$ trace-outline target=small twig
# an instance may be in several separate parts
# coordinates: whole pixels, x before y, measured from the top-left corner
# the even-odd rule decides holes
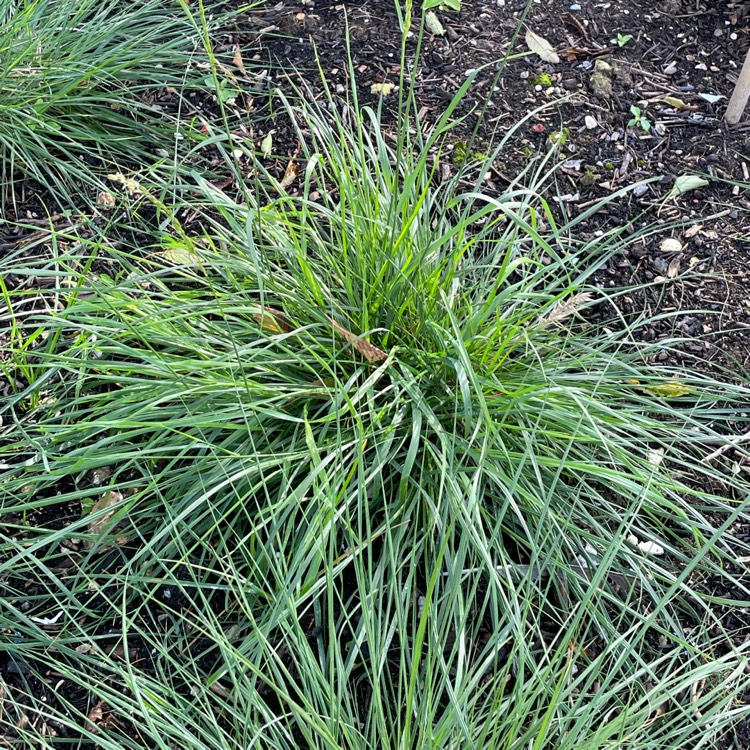
[[[750,431],[743,434],[729,438],[725,444],[721,446],[710,454],[702,459],[702,463],[707,463],[713,460],[741,442],[748,440],[750,440]]]

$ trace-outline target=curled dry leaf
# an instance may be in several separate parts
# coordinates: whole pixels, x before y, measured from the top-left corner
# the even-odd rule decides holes
[[[97,731],[97,726],[102,720],[104,716],[104,708],[105,704],[103,700],[100,700],[90,711],[87,717],[87,722],[89,731]]]
[[[290,161],[286,169],[280,184],[281,189],[286,189],[291,186],[296,179],[299,171],[299,164],[293,161]]]
[[[107,510],[103,515],[93,518],[88,525],[88,530],[90,534],[97,536],[101,536],[105,528],[109,523],[117,510],[117,506],[123,501],[124,497],[119,491],[111,491],[104,494],[91,508],[90,515],[94,516],[102,511]],[[125,544],[129,540],[129,536],[123,535],[114,539],[114,542],[119,545]],[[93,546],[93,542],[87,540],[86,545],[89,548]]]
[[[232,62],[233,64],[245,78],[249,78],[244,63],[242,56],[241,49],[239,45],[235,45],[235,49]]]
[[[529,29],[526,31],[525,40],[527,45],[531,51],[539,56],[543,61],[555,64],[561,61],[551,44],[546,40]]]
[[[559,303],[556,306],[549,314],[541,318],[538,324],[540,327],[552,324],[557,324],[566,318],[576,313],[582,307],[592,299],[592,294],[588,292],[583,292],[574,295],[567,300]]]
[[[360,337],[344,328],[331,318],[328,318],[335,330],[363,356],[371,363],[383,362],[387,357],[387,354],[382,350],[366,341]]]
[[[680,257],[676,257],[670,262],[666,272],[667,279],[675,278],[679,273],[681,265]]]
[[[273,333],[287,333],[293,331],[293,326],[287,317],[281,311],[268,306],[259,308],[253,314],[256,320],[264,330]]]

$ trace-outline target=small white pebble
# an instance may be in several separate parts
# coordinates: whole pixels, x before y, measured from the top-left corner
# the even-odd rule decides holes
[[[648,463],[657,468],[663,462],[664,456],[664,449],[660,447],[660,449],[648,451],[647,456]]]
[[[664,548],[657,544],[653,542],[647,541],[643,541],[638,544],[639,549],[644,553],[653,555],[658,556],[664,554]]]
[[[665,238],[660,244],[660,248],[662,252],[669,253],[674,253],[682,251],[682,243],[675,238],[669,238]]]

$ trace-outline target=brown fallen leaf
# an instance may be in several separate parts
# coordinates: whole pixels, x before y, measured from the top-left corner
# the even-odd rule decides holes
[[[268,306],[260,308],[253,314],[256,320],[264,330],[274,333],[287,333],[293,331],[293,326],[286,316],[281,311]]]
[[[553,310],[538,321],[538,326],[541,327],[552,324],[557,324],[575,313],[592,299],[592,294],[587,292],[582,292],[574,295],[568,299],[557,304]]]
[[[681,265],[681,261],[679,257],[676,257],[670,262],[668,267],[666,273],[667,278],[672,279],[676,277],[679,273]]]
[[[243,77],[248,78],[248,75],[244,63],[242,56],[241,49],[239,45],[235,45],[235,49],[232,62],[235,67],[239,70]]]
[[[371,363],[381,362],[387,359],[387,354],[382,350],[366,341],[360,337],[343,327],[331,318],[328,318],[335,330],[363,356]]]
[[[119,491],[110,491],[101,497],[91,508],[91,516],[105,509],[122,502],[124,496]],[[101,534],[103,529],[116,511],[115,507],[108,512],[101,516],[90,521],[88,528],[89,532],[93,534]]]
[[[112,506],[117,506],[125,498],[119,491],[110,491],[101,497],[91,508],[90,514],[93,515]],[[117,511],[117,507],[113,507],[101,516],[93,519],[89,522],[88,529],[89,533],[96,536],[101,536],[104,529]],[[129,536],[125,535],[113,539],[118,546],[124,544],[129,540]],[[90,540],[86,540],[86,547],[91,548],[95,542]],[[111,545],[99,551],[103,552],[111,548]]]
[[[101,722],[104,716],[104,708],[105,704],[103,700],[100,700],[90,711],[87,717],[87,728],[91,731],[97,731],[98,729],[97,725]]]
[[[296,179],[299,171],[299,164],[293,161],[290,161],[286,168],[285,173],[280,183],[281,189],[286,189],[291,186]]]

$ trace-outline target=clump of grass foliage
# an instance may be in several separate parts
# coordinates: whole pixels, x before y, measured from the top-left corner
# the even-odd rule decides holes
[[[545,159],[498,196],[482,189],[492,158],[442,183],[437,168],[450,110],[429,136],[403,134],[397,148],[387,139],[377,113],[351,102],[346,115],[289,104],[303,149],[297,195],[289,195],[264,174],[238,199],[195,177],[201,197],[169,198],[145,177],[138,198],[156,204],[166,227],[155,247],[116,253],[117,272],[87,272],[102,247],[91,239],[34,266],[34,273],[56,279],[59,305],[19,323],[15,345],[25,378],[4,408],[0,624],[4,651],[29,674],[30,688],[2,687],[4,730],[30,743],[55,744],[48,730],[107,748],[535,748],[708,748],[748,714],[737,698],[750,687],[746,648],[723,623],[709,579],[747,593],[730,568],[738,546],[727,530],[744,514],[745,486],[702,459],[748,396],[747,388],[655,363],[654,355],[678,342],[642,343],[637,334],[645,319],[604,326],[601,308],[615,309],[620,292],[596,289],[591,276],[633,237],[617,230],[584,241],[579,230],[589,214],[559,220],[544,198],[555,170]],[[68,703],[40,700],[33,675],[64,685]],[[203,218],[199,236],[178,224],[186,206]],[[665,555],[646,554],[631,537],[662,545]]]
[[[53,188],[63,207],[80,206],[82,189],[94,184],[104,187],[102,176],[116,168],[147,168],[159,162],[181,161],[176,154],[185,155],[181,143],[189,143],[201,127],[192,125],[196,114],[190,107],[182,107],[175,94],[202,86],[209,72],[203,45],[204,30],[181,1],[172,3],[153,0],[131,3],[84,0],[75,3],[52,0],[0,1],[0,152],[2,160],[3,207],[10,198],[7,190],[19,176],[34,179]]]

